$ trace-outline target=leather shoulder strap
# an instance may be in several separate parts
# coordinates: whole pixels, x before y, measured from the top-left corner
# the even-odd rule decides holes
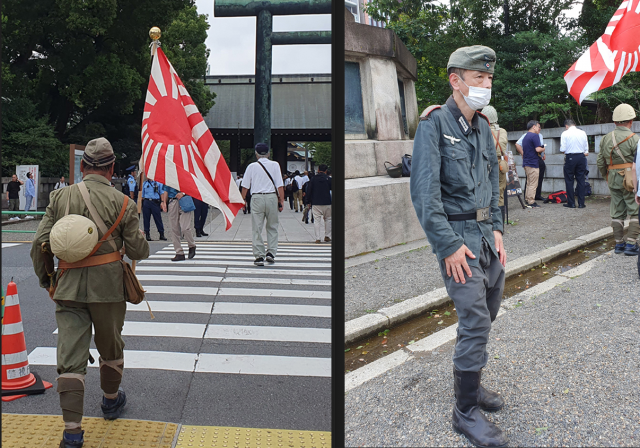
[[[91,216],[103,235],[99,243],[94,249],[94,253],[101,243],[107,240],[107,239],[120,222],[124,214],[124,212],[128,203],[128,197],[124,195],[124,200],[123,205],[117,220],[111,228],[107,229],[106,225],[91,202],[88,190],[84,182],[77,183],[78,188],[82,195],[83,199],[89,210]],[[115,252],[118,250],[113,239],[109,239],[108,241]]]
[[[275,183],[272,177],[264,165],[259,161],[256,162],[262,167],[262,168],[268,176],[272,183],[274,187],[276,195],[277,195],[278,201],[280,200],[279,192],[278,191],[278,187],[276,187]]]
[[[491,124],[489,118],[485,115],[478,111],[477,110],[478,115],[485,119],[487,122],[490,128]]]

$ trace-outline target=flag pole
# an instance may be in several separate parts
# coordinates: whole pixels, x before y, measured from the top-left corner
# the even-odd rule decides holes
[[[139,215],[141,213],[142,203],[142,186],[146,180],[144,156],[144,148],[142,148],[141,157],[139,162],[140,166],[139,180],[140,184],[138,196],[138,202],[137,206]],[[149,35],[153,42],[150,44],[151,50],[151,64],[153,67],[153,61],[160,43],[159,39],[161,36],[161,32],[160,28],[156,27],[152,27],[149,32]]]

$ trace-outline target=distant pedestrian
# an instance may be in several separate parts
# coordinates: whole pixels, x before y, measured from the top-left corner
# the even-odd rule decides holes
[[[244,199],[248,189],[251,189],[253,196],[253,205],[251,213],[252,219],[252,244],[253,254],[255,258],[254,262],[255,266],[264,266],[264,262],[274,263],[278,245],[278,213],[282,211],[284,203],[284,191],[280,166],[277,162],[269,160],[269,147],[264,143],[258,143],[255,147],[256,162],[251,163],[246,169],[242,184],[242,195]],[[267,248],[265,249],[262,232],[266,219],[267,243]]]
[[[302,188],[303,194],[303,201],[304,209],[302,221],[306,224],[309,224],[309,216],[311,208],[311,204],[309,200],[309,196],[307,193],[307,189],[309,185],[309,181],[306,181]],[[310,180],[314,177],[314,173],[306,174],[306,176],[310,178]],[[313,216],[311,217],[312,223],[314,222]]]
[[[25,211],[29,213],[34,197],[36,196],[35,183],[31,172],[27,172],[26,177],[27,175],[27,180],[25,183]],[[33,215],[27,215],[24,219],[34,219]],[[33,206],[37,211],[37,203]]]
[[[285,178],[284,182],[285,196],[288,197],[290,208],[292,210],[293,210],[294,204],[293,183],[293,176],[288,174]]]
[[[23,181],[19,180],[16,174],[12,174],[12,179],[7,186],[7,199],[9,203],[9,211],[19,211],[19,193],[21,185],[25,185]],[[8,220],[10,221],[16,221],[20,220],[19,216],[15,215]]]
[[[147,179],[143,184],[142,198],[143,200],[142,207],[144,230],[147,241],[152,241],[150,234],[150,219],[152,215],[160,236],[160,240],[166,241],[167,240],[164,233],[164,227],[162,219],[161,212],[167,212],[166,198],[164,194],[164,186],[162,183]]]
[[[133,199],[137,204],[138,194],[138,187],[136,179],[137,172],[134,168],[128,176],[126,182],[126,189],[122,193],[129,195],[131,199]]]
[[[55,184],[54,189],[55,190],[68,186],[68,183],[66,183],[65,178],[66,177],[62,176],[59,181]]]
[[[292,189],[294,197],[294,208],[296,213],[303,210],[302,193],[302,187],[305,182],[297,169],[294,174]]]
[[[612,220],[611,224],[616,244],[614,251],[617,255],[623,253],[629,256],[638,256],[640,252],[637,240],[640,233],[640,228],[638,215],[639,209],[636,196],[637,183],[632,180],[627,186],[624,179],[629,179],[632,174],[633,163],[637,154],[640,137],[631,131],[633,120],[637,117],[634,108],[627,104],[620,104],[614,109],[613,117],[616,127],[613,131],[602,137],[600,144],[600,151],[597,158],[597,166],[603,178],[607,180],[608,186],[611,194],[610,215]],[[625,243],[624,232],[624,219],[629,219],[629,223]]]
[[[204,232],[204,227],[208,213],[208,204],[202,201],[192,197],[195,206],[194,215],[194,225],[196,232],[196,237],[208,236],[208,234]]]
[[[332,230],[331,195],[332,188],[331,179],[326,173],[327,169],[327,165],[321,164],[318,169],[318,174],[312,177],[307,185],[306,195],[308,197],[315,223],[314,228],[316,239],[315,243],[319,244],[323,241],[327,242],[331,242]]]
[[[585,177],[587,165],[586,157],[588,156],[588,142],[586,132],[577,128],[575,122],[570,119],[566,119],[564,125],[566,130],[561,135],[561,142],[560,151],[565,154],[564,169],[563,168],[567,198],[567,203],[562,206],[575,209],[574,179],[577,183],[576,189],[578,198],[578,208],[585,208]]]
[[[535,208],[539,207],[535,200],[538,183],[540,160],[538,154],[544,152],[544,147],[540,145],[540,137],[539,139],[540,123],[532,119],[527,125],[529,131],[525,136],[522,143],[523,153],[523,165],[527,178],[527,183],[526,187],[525,200],[528,206]]]
[[[188,246],[188,258],[191,259],[195,257],[196,253],[196,244],[191,229],[191,224],[193,221],[193,212],[195,208],[192,198],[184,193],[165,185],[164,188],[165,192],[165,196],[164,200],[168,202],[168,211],[172,232],[172,241],[176,255],[171,261],[177,262],[185,260],[185,257],[181,242],[181,235],[184,235]]]
[[[542,196],[542,186],[544,178],[546,171],[546,155],[544,150],[542,153],[538,153],[538,166],[539,170],[537,187],[535,193],[535,200],[542,200],[546,199]],[[521,156],[523,154],[522,145],[523,140],[527,133],[524,133],[516,143],[516,149]],[[540,147],[545,148],[544,139],[541,133],[537,133],[540,141]],[[525,180],[525,192],[526,190],[526,178]]]

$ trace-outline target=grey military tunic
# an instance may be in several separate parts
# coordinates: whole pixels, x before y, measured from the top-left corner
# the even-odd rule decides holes
[[[421,121],[415,136],[410,186],[412,199],[418,218],[439,261],[453,254],[464,244],[477,256],[481,248],[482,238],[486,239],[496,256],[493,230],[504,231],[499,206],[499,169],[493,138],[487,120],[476,112],[470,124],[464,117],[451,96],[441,108],[433,110],[426,119]],[[491,220],[480,222],[474,220],[448,222],[447,215],[472,212],[485,207],[491,207]],[[479,259],[467,259],[470,265],[478,265]]]
[[[491,325],[498,312],[504,287],[504,270],[495,247],[494,231],[503,231],[501,212],[498,205],[500,195],[499,182],[499,168],[492,134],[487,119],[476,113],[469,124],[451,96],[443,107],[434,110],[420,123],[415,137],[410,185],[412,199],[418,218],[437,257],[448,294],[454,302],[458,316],[458,338],[453,359],[456,369],[460,371],[478,371],[484,367],[488,358],[486,346]],[[455,283],[453,276],[447,276],[444,259],[457,251],[464,243],[476,258],[466,258],[473,277],[464,274],[466,283]],[[447,216],[470,213],[486,207],[490,207],[491,217],[487,220],[479,222],[474,219],[463,221],[449,221]]]

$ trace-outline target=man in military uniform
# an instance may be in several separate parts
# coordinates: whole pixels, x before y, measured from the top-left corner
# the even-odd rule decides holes
[[[58,329],[57,362],[58,390],[65,428],[60,447],[82,447],[83,441],[82,421],[86,370],[93,326],[95,334],[94,342],[100,355],[100,381],[103,392],[102,409],[105,419],[114,419],[119,417],[126,402],[126,395],[120,387],[124,365],[123,354],[124,343],[121,336],[126,311],[120,250],[124,246],[124,252],[131,260],[140,260],[149,257],[149,246],[140,230],[135,202],[130,199],[123,212],[124,195],[110,185],[115,159],[112,147],[106,139],[98,138],[87,143],[81,163],[81,170],[93,210],[103,220],[106,227],[110,228],[120,219],[119,223],[93,256],[89,256],[78,262],[64,264],[60,259],[58,272],[50,276],[54,258],[43,251],[43,243],[49,244],[52,226],[67,214],[81,215],[95,222],[83,198],[79,184],[52,192],[45,216],[39,226],[32,245],[31,258],[42,288],[56,287],[52,297],[56,304],[56,318]]]
[[[504,287],[506,255],[502,240],[503,222],[498,204],[500,199],[499,168],[494,141],[488,121],[485,116],[476,112],[488,105],[496,59],[494,50],[483,46],[462,47],[451,54],[447,67],[449,80],[453,93],[443,106],[431,106],[423,115],[415,136],[410,184],[412,200],[419,220],[437,257],[448,294],[454,302],[458,316],[458,336],[453,359],[456,402],[453,411],[453,426],[456,431],[467,436],[472,443],[482,446],[504,446],[508,441],[498,427],[487,419],[480,410],[497,411],[505,404],[500,395],[485,389],[480,385],[481,371],[488,359],[486,346],[491,325],[498,313]]]
[[[499,126],[497,112],[493,106],[487,106],[481,111],[489,120],[497,156],[499,163],[499,184],[500,192],[499,207],[501,211],[503,224],[505,219],[504,193],[506,188],[507,181],[508,163],[507,147],[508,147],[507,131]]]
[[[164,228],[161,213],[167,211],[166,199],[164,199],[164,184],[148,179],[143,184],[142,196],[143,200],[142,206],[144,229],[147,241],[152,241],[150,234],[150,225],[151,215],[153,215],[154,221],[160,234],[160,240],[166,241],[167,240],[164,234]]]
[[[623,185],[625,173],[629,176],[633,175],[633,163],[636,156],[638,144],[640,137],[631,132],[632,121],[636,116],[635,110],[629,104],[620,104],[614,109],[613,120],[616,125],[615,130],[604,136],[601,141],[597,161],[598,168],[602,176],[607,180],[611,195],[610,212],[614,237],[616,242],[615,253],[619,254],[623,253],[629,256],[638,256],[640,252],[637,241],[640,230],[638,218],[639,207],[634,198],[634,192],[625,189]],[[623,233],[625,218],[629,218],[629,225],[627,233],[626,244]]]

